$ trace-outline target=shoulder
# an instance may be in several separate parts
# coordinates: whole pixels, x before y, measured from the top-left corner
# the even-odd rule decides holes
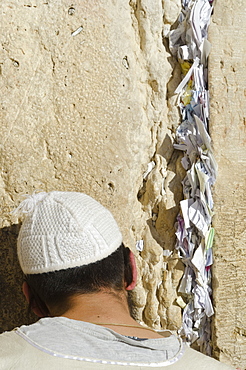
[[[180,360],[176,363],[176,368],[177,370],[181,369],[190,370],[196,369],[203,370],[207,370],[209,367],[209,370],[230,370],[234,369],[230,366],[222,363],[214,359],[199,352],[188,347],[187,346],[184,354]]]
[[[16,330],[12,330],[14,331],[5,332],[1,334],[0,335],[0,353],[1,355],[5,353],[7,354],[9,351],[13,352],[13,344],[16,351],[17,350],[19,349],[22,350],[23,348],[24,343],[21,339],[16,333]]]
[[[14,364],[17,364],[19,360],[21,360],[22,357],[26,351],[26,345],[25,341],[16,334],[15,330],[9,332],[5,332],[0,335],[0,369],[12,369]]]

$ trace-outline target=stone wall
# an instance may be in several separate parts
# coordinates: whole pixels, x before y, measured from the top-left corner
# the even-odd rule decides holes
[[[177,295],[176,290],[184,269],[175,253],[169,258],[163,256],[163,248],[173,250],[175,241],[174,224],[182,194],[181,181],[183,177],[179,153],[173,150],[174,132],[180,120],[173,93],[179,82],[180,71],[176,62],[169,54],[165,37],[180,12],[180,0],[133,0],[129,2],[98,0],[91,2],[83,0],[74,4],[66,0],[54,1],[22,0],[2,1],[2,31],[0,37],[2,48],[0,56],[1,80],[1,176],[0,180],[1,216],[0,288],[1,294],[0,331],[33,321],[34,317],[28,314],[21,291],[22,276],[17,262],[15,244],[18,231],[17,219],[10,213],[22,199],[22,194],[31,193],[36,189],[81,191],[93,196],[112,211],[122,230],[125,242],[136,254],[139,271],[139,281],[134,293],[136,319],[154,327],[179,328],[181,324],[181,310],[175,302]],[[217,240],[214,279],[216,312],[214,336],[215,355],[223,361],[237,364],[245,360],[245,312],[242,307],[245,289],[243,274],[243,189],[243,144],[242,109],[243,85],[240,79],[244,76],[241,60],[232,58],[243,54],[229,38],[240,33],[240,23],[235,18],[240,10],[242,23],[244,15],[237,1],[233,26],[231,22],[231,8],[217,4],[211,34],[213,50],[211,57],[210,89],[213,97],[211,130],[217,159],[221,170],[215,191]],[[146,177],[144,174],[150,161],[155,161],[155,168]],[[141,253],[134,247],[138,240],[144,240],[144,249]],[[221,21],[221,14],[228,14],[226,26]],[[221,39],[225,43],[221,51]]]
[[[122,230],[125,242],[134,252],[137,258],[139,270],[139,283],[134,295],[136,303],[136,318],[154,327],[166,326],[172,329],[178,328],[181,323],[180,308],[174,305],[176,294],[175,288],[182,274],[182,266],[175,255],[170,261],[163,261],[163,248],[174,249],[174,224],[181,195],[181,185],[182,171],[178,159],[179,154],[172,149],[173,133],[179,122],[178,112],[171,101],[173,88],[179,82],[171,79],[175,62],[170,56],[163,43],[163,32],[167,33],[180,11],[180,1],[139,1],[123,2],[107,1],[79,2],[75,5],[66,0],[58,1],[15,0],[10,2],[1,1],[2,11],[1,54],[0,58],[2,91],[1,121],[2,125],[1,140],[1,241],[1,331],[32,320],[27,314],[20,287],[22,278],[16,259],[15,242],[18,231],[17,220],[10,212],[23,199],[22,194],[31,193],[36,189],[48,191],[55,189],[86,192],[100,201],[113,212]],[[154,170],[144,180],[143,175],[152,159],[156,164]],[[140,254],[135,248],[136,240],[144,240],[144,251]]]
[[[245,95],[246,77],[245,73],[246,67],[245,57],[246,53],[246,44],[244,36],[246,32],[246,7],[244,1],[226,1],[217,2],[210,29],[210,40],[212,44],[210,59],[211,126],[210,130],[213,142],[214,151],[219,167],[218,177],[214,190],[215,210],[214,225],[216,230],[215,251],[215,260],[213,272],[214,301],[215,307],[214,330],[214,351],[217,358],[226,363],[230,363],[242,369],[246,369],[246,285],[245,281],[246,275],[246,259],[245,246],[246,228],[245,223],[246,201],[246,165],[245,145],[246,141],[246,110]]]

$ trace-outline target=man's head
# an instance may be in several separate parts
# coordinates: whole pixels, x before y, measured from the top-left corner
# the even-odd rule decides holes
[[[45,317],[48,306],[58,315],[70,305],[71,297],[76,295],[97,292],[103,289],[116,291],[132,289],[135,284],[136,276],[132,274],[133,257],[128,249],[123,246],[121,233],[111,213],[99,203],[85,194],[73,192],[60,192],[55,191],[48,193],[37,193],[24,200],[16,211],[25,215],[18,239],[17,246],[18,255],[21,267],[26,277],[26,282],[24,286],[24,292],[28,299],[34,299],[39,312]]]

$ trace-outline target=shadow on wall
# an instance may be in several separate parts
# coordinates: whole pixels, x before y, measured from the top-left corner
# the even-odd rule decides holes
[[[158,150],[156,154],[166,159],[166,177],[163,184],[164,194],[159,200],[157,207],[158,207],[158,215],[155,224],[155,228],[164,245],[164,249],[168,249],[173,250],[176,243],[176,234],[175,236],[176,229],[175,225],[177,220],[177,216],[180,211],[180,202],[183,198],[183,194],[182,181],[186,174],[182,166],[181,161],[183,153],[174,149],[173,142],[167,134]],[[153,230],[151,230],[153,237],[155,237]]]
[[[170,136],[166,134],[164,140],[151,160],[155,162],[155,166],[143,180],[143,184],[138,193],[138,199],[143,206],[143,209],[150,214],[152,213],[152,218],[148,219],[147,223],[153,238],[155,239],[157,243],[165,249],[173,250],[174,246],[176,242],[175,227],[177,216],[180,210],[180,202],[183,198],[182,180],[185,176],[185,172],[182,166],[181,161],[183,153],[174,149],[172,140]]]
[[[18,262],[16,246],[17,238],[20,226],[21,225],[11,225],[13,226],[2,228],[0,231],[0,246],[1,244],[0,253],[0,332],[11,330],[17,326],[30,323],[36,321],[37,319],[33,314],[29,314],[27,304],[22,293],[23,274],[21,270]]]

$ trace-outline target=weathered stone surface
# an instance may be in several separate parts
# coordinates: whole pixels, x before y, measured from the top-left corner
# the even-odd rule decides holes
[[[125,242],[136,254],[139,270],[139,284],[134,294],[136,318],[155,327],[162,325],[171,328],[178,328],[181,323],[180,307],[174,306],[177,285],[182,272],[174,255],[167,262],[163,257],[163,247],[172,250],[174,246],[174,224],[181,192],[180,180],[183,174],[172,146],[174,130],[179,121],[177,108],[171,103],[172,93],[178,82],[175,74],[167,89],[167,85],[171,78],[175,62],[170,56],[163,43],[163,34],[176,19],[180,10],[180,1],[154,1],[146,0],[125,2],[121,1],[81,1],[73,5],[67,0],[56,1],[14,0],[10,2],[1,1],[2,12],[0,41],[2,46],[0,57],[1,73],[1,163],[2,169],[0,181],[1,207],[1,237],[3,241],[1,248],[1,331],[29,321],[20,288],[22,277],[16,259],[15,247],[17,218],[9,212],[22,200],[21,195],[38,189],[48,191],[55,189],[62,190],[84,191],[99,200],[113,212],[123,232]],[[151,160],[157,162],[153,172],[143,181],[143,174]],[[135,251],[135,242],[144,239],[145,247],[142,253]]]
[[[245,61],[246,47],[245,39],[246,23],[245,1],[239,1],[235,2],[226,0],[216,4],[210,28],[210,39],[212,46],[210,62],[211,124],[210,130],[215,154],[219,167],[219,172],[214,191],[215,209],[214,223],[216,231],[215,260],[213,271],[214,301],[216,312],[214,320],[214,333],[213,338],[215,355],[222,361],[233,365],[242,369],[246,369],[246,308],[245,304],[246,290],[246,255],[244,251],[246,231],[245,226],[246,196],[245,197],[246,161],[245,149],[246,135],[245,125],[246,117],[245,91],[246,79],[245,71],[246,65]]]
[[[175,253],[169,258],[163,256],[163,249],[174,250],[174,223],[182,195],[181,182],[183,175],[179,154],[173,150],[173,136],[180,119],[173,92],[180,79],[179,66],[166,50],[165,36],[179,14],[180,0],[133,0],[129,3],[121,1],[80,1],[74,5],[66,0],[55,1],[15,0],[10,2],[1,1],[2,12],[0,41],[2,46],[0,54],[1,80],[1,173],[0,180],[1,214],[0,286],[1,290],[0,329],[4,331],[35,319],[28,315],[21,291],[22,276],[17,262],[15,244],[18,229],[16,217],[10,213],[21,200],[21,195],[36,190],[65,190],[84,191],[99,200],[113,212],[122,230],[125,242],[136,254],[139,271],[138,285],[133,294],[136,319],[154,327],[178,328],[181,323],[180,308],[176,305],[177,289],[183,268]],[[244,223],[245,155],[244,64],[245,44],[243,38],[245,27],[245,14],[242,0],[236,3],[227,0],[216,5],[209,36],[213,46],[210,59],[211,131],[215,153],[220,169],[215,191],[215,226],[217,231],[215,253],[214,282],[214,301],[216,310],[213,339],[216,356],[226,362],[246,368],[245,313],[245,254],[243,250],[245,232]],[[156,166],[144,180],[143,174],[152,159]],[[144,249],[141,253],[135,250],[135,242],[144,239]]]

